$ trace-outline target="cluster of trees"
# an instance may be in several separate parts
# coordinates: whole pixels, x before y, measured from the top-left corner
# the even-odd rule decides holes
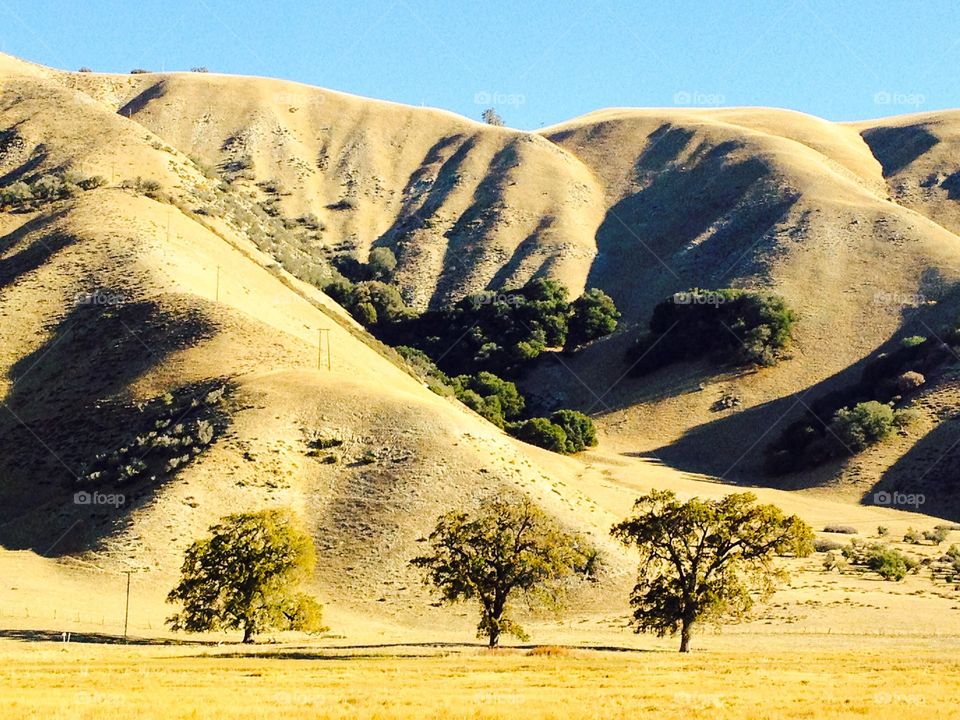
[[[69,171],[62,174],[45,174],[33,182],[17,181],[0,189],[0,211],[13,210],[34,209],[48,203],[74,196],[80,192],[98,188],[106,184],[105,178],[98,176],[89,177],[77,172]]]
[[[675,362],[711,357],[726,363],[772,365],[781,357],[790,340],[797,316],[780,297],[772,294],[729,288],[706,290],[696,288],[670,296],[654,308],[648,330],[627,353],[634,374],[647,374]]]
[[[397,351],[434,392],[443,395],[453,395],[465,405],[495,425],[524,441],[558,453],[573,454],[596,445],[598,441],[595,426],[589,417],[580,412],[566,409],[556,411],[549,417],[522,418],[527,401],[514,383],[484,370],[472,375],[447,376],[423,351],[407,346],[397,346]]]
[[[360,323],[378,335],[382,332],[404,321],[414,318],[417,313],[407,306],[396,287],[378,280],[363,281],[355,284],[345,279],[336,279],[326,285],[323,290],[334,300],[342,306]]]
[[[574,453],[597,444],[597,435],[591,419],[574,410],[560,410],[547,417],[523,417],[526,401],[511,378],[551,347],[570,351],[615,331],[620,314],[611,298],[598,289],[590,289],[571,303],[566,288],[555,280],[535,279],[518,290],[472,294],[449,307],[419,314],[406,305],[397,288],[386,283],[396,268],[396,258],[388,248],[376,248],[365,265],[354,260],[340,260],[338,268],[345,276],[326,284],[324,291],[381,340],[393,346],[431,389],[440,394],[452,395],[483,417],[522,440],[561,453]]]
[[[903,339],[895,350],[882,353],[866,364],[857,383],[827,394],[814,401],[804,417],[786,427],[766,451],[766,469],[772,474],[783,474],[819,465],[832,459],[856,454],[889,436],[894,429],[908,425],[914,418],[916,412],[905,406],[914,395],[927,384],[928,377],[953,362],[960,347],[960,329],[948,328],[934,338],[911,336]]]
[[[558,282],[543,278],[532,280],[520,289],[475,293],[448,307],[426,312],[401,324],[394,329],[393,337],[401,344],[412,345],[437,358],[442,369],[451,374],[471,373],[484,370],[509,377],[513,377],[549,348],[561,348],[570,351],[615,331],[620,314],[610,297],[598,289],[591,289],[572,302],[568,298],[568,290]]]
[[[636,632],[681,635],[680,652],[689,651],[693,629],[698,623],[738,620],[785,575],[773,558],[784,555],[807,556],[813,549],[812,529],[795,516],[786,516],[775,506],[758,504],[751,493],[733,494],[719,500],[693,499],[682,503],[672,492],[656,491],[637,499],[633,515],[611,528],[612,536],[640,552],[638,580],[630,596]],[[491,647],[497,647],[503,634],[526,640],[527,634],[513,614],[518,600],[559,605],[574,582],[596,581],[603,570],[603,555],[585,535],[564,529],[526,497],[496,497],[484,499],[474,511],[455,511],[440,516],[428,538],[425,553],[411,560],[444,603],[475,602],[479,607],[478,637],[486,638]],[[320,604],[299,589],[312,575],[316,563],[312,542],[292,517],[279,510],[229,516],[209,530],[212,536],[196,541],[187,551],[180,582],[167,599],[183,608],[168,620],[173,628],[191,631],[242,629],[245,643],[266,629],[322,630]]]

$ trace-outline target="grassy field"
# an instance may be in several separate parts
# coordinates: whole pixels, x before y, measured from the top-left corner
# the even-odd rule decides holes
[[[797,653],[713,652],[683,656],[672,652],[621,652],[556,648],[506,649],[494,653],[478,648],[325,648],[295,646],[248,648],[194,645],[178,646],[7,641],[0,641],[0,717],[7,718],[505,718],[771,718],[897,718],[901,720],[960,717],[960,659],[953,648],[898,646],[896,650],[880,647],[864,651],[820,651],[804,649]]]

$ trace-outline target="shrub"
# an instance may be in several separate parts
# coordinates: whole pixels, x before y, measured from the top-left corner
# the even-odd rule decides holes
[[[866,544],[854,540],[850,545],[843,549],[843,555],[850,563],[878,573],[883,579],[899,581],[903,579],[907,573],[916,570],[919,564],[899,551],[879,543]]]
[[[566,452],[572,454],[597,445],[597,435],[593,421],[586,415],[578,411],[563,409],[553,413],[550,418],[551,422],[562,429],[566,436]]]
[[[830,538],[817,538],[814,542],[814,548],[816,552],[828,552],[842,549],[845,545],[844,543]]]
[[[326,284],[323,289],[330,297],[344,307],[359,322],[368,328],[389,326],[414,317],[414,312],[406,304],[396,288],[379,281],[362,282],[355,285],[344,279],[339,279]]]
[[[370,253],[367,265],[370,277],[375,280],[386,280],[390,278],[397,266],[397,259],[394,253],[390,248],[384,247],[379,247],[373,249]]]
[[[589,290],[571,304],[571,314],[569,320],[569,329],[566,344],[567,349],[574,349],[595,339],[611,334],[616,330],[618,321],[621,316],[612,299],[602,291],[594,288]]]
[[[198,67],[193,67],[191,68],[191,72],[198,73],[208,73],[209,71],[207,67],[203,66],[196,66]]]
[[[525,405],[525,400],[512,382],[506,381],[489,372],[482,371],[475,376],[464,375],[453,378],[452,383],[456,396],[459,400],[489,421],[501,428],[505,427],[505,422],[520,415]]]
[[[494,108],[487,108],[481,113],[481,117],[484,123],[494,126],[504,126],[504,121]]]
[[[146,69],[140,68],[136,68],[132,70],[131,69],[130,74],[148,74],[152,71]]]
[[[897,393],[901,395],[906,395],[914,391],[925,384],[925,378],[923,374],[915,371],[907,371],[902,374],[896,379],[895,384]]]
[[[545,418],[538,417],[527,420],[519,424],[512,430],[512,434],[522,441],[559,453],[565,453],[567,446],[567,439],[566,434],[562,428]]]
[[[858,532],[855,527],[840,525],[829,525],[823,528],[823,532],[839,534],[857,534]]]
[[[86,66],[83,66],[78,69],[78,72],[83,73],[91,73],[92,69],[91,68]]]
[[[877,533],[879,537],[884,537],[889,535],[889,529],[885,526],[878,526]]]
[[[906,543],[913,544],[922,544],[923,538],[922,534],[914,528],[909,527],[902,540]]]
[[[893,428],[894,412],[890,406],[874,401],[869,401],[856,404],[853,408],[843,408],[837,411],[830,425],[830,430],[849,451],[858,452],[889,435]]]
[[[930,531],[923,531],[923,539],[930,541],[935,545],[939,546],[946,540],[949,534],[949,530],[943,526],[938,526]]]
[[[926,342],[927,338],[922,336],[917,335],[913,336],[906,337],[901,340],[901,346],[904,348],[909,348],[921,345]]]
[[[897,550],[890,548],[877,548],[872,550],[866,561],[866,566],[871,570],[878,573],[885,580],[901,581],[909,571],[916,567],[916,563]]]

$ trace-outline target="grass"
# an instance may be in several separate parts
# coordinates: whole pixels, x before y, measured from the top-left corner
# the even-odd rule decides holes
[[[682,656],[678,653],[584,651],[533,655],[525,650],[481,651],[428,648],[350,649],[266,646],[255,650],[191,646],[118,646],[0,641],[0,718],[305,718],[680,718],[755,719],[896,717],[900,720],[955,716],[960,694],[960,659],[927,648],[890,654],[882,649],[866,651],[807,651],[799,653],[708,653]]]

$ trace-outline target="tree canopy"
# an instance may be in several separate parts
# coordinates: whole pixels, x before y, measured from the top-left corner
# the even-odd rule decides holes
[[[700,621],[718,622],[740,620],[753,605],[755,595],[766,598],[784,576],[784,571],[773,564],[773,557],[781,555],[807,556],[813,551],[813,532],[798,516],[786,516],[774,505],[759,505],[752,493],[735,493],[718,500],[692,499],[683,503],[671,491],[654,491],[636,500],[633,515],[612,528],[612,534],[625,544],[636,547],[640,554],[638,580],[631,595],[636,632],[655,632],[658,636],[681,634],[680,652],[688,652],[693,626]]]
[[[229,515],[209,528],[210,536],[196,541],[186,551],[179,584],[168,594],[167,602],[182,604],[182,610],[167,620],[173,629],[194,632],[214,631],[224,629],[243,629],[243,642],[252,642],[257,633],[270,629],[321,632],[321,607],[317,601],[299,590],[299,585],[313,576],[316,560],[312,538],[300,528],[292,515],[282,510],[267,510],[259,512]]]
[[[525,631],[511,616],[514,596],[522,592],[529,601],[559,602],[563,582],[576,576],[594,577],[600,566],[599,552],[582,536],[565,532],[529,499],[497,496],[484,500],[476,511],[469,513],[458,511],[441,516],[429,537],[430,548],[427,554],[413,559],[411,563],[425,571],[425,580],[437,590],[444,602],[475,601],[481,606],[477,637],[486,637],[491,647],[498,646],[502,634],[510,634],[522,640],[527,638]]]

